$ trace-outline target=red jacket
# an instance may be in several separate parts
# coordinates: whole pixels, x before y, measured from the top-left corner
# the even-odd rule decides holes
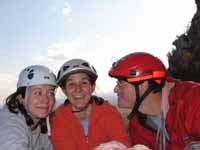
[[[182,150],[189,143],[193,141],[200,141],[200,85],[196,83],[190,82],[183,82],[170,78],[168,78],[168,82],[172,82],[175,83],[168,96],[168,102],[169,108],[166,117],[165,122],[166,120],[166,128],[169,135],[170,139],[166,144],[167,145],[166,150]],[[135,144],[143,144],[153,149],[155,145],[156,141],[156,133],[149,130],[140,125],[137,116],[134,116],[129,123],[129,129],[132,141]]]
[[[85,137],[84,132],[84,130],[80,122],[71,111],[71,105],[62,105],[56,110],[54,115],[52,119],[51,132],[52,130],[51,138],[52,136],[52,141],[55,147],[55,150],[91,150],[95,147],[102,143],[107,142],[113,140],[119,141],[127,146],[129,146],[129,142],[127,134],[126,135],[125,125],[122,118],[120,114],[115,107],[108,103],[109,102],[105,102],[101,105],[97,105],[93,100],[92,107],[92,112],[91,117],[89,122],[89,126],[88,137]]]

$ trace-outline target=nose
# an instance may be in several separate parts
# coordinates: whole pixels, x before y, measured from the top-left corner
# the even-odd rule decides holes
[[[48,93],[44,93],[42,96],[42,100],[44,103],[48,103],[49,99],[49,97]]]
[[[77,92],[81,91],[81,87],[82,88],[80,84],[76,84],[75,87],[75,91]]]

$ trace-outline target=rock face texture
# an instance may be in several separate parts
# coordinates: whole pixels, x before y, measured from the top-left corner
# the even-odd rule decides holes
[[[172,51],[168,53],[168,64],[169,62],[168,74],[176,78],[183,80],[190,80],[198,82],[200,82],[200,0],[195,0],[196,6],[197,7],[196,12],[193,17],[188,28],[186,32],[176,38],[173,44],[176,47]]]

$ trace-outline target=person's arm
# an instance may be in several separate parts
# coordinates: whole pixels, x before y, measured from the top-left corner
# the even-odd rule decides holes
[[[95,150],[152,150],[150,149],[144,145],[139,144],[132,146],[134,147],[127,148],[126,146],[119,142],[115,141],[111,141],[106,143],[101,144],[94,149]]]
[[[71,129],[67,129],[69,128],[65,126],[65,122],[63,122],[62,118],[59,116],[56,115],[52,117],[51,126],[51,139],[54,146],[55,150],[74,150],[76,149],[76,145],[71,138],[72,138],[70,134],[70,132],[66,131]]]
[[[130,141],[128,137],[127,130],[126,132],[126,127],[121,115],[120,112],[119,113],[115,107],[114,107],[111,112],[107,112],[109,113],[104,116],[106,116],[105,120],[106,119],[105,123],[106,123],[107,130],[109,134],[110,138],[111,139],[115,141],[118,141],[122,143],[127,146],[130,146]]]
[[[95,147],[95,149],[93,150],[125,150],[128,148],[126,146],[121,143],[117,141],[111,141],[109,142],[100,144],[99,146]]]
[[[31,150],[31,146],[29,141],[28,134],[26,131],[28,131],[26,125],[22,120],[19,120],[7,118],[3,120],[1,120],[2,122],[0,124],[0,145],[1,149],[6,150]]]
[[[193,142],[187,145],[184,149],[185,150],[200,150],[200,141],[196,142]]]

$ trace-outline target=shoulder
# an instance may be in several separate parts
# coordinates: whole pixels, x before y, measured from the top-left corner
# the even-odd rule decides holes
[[[117,117],[121,117],[121,115],[116,106],[115,106],[109,102],[107,101],[103,101],[105,102],[101,105],[95,105],[97,104],[93,103],[93,111],[95,111],[95,114],[99,115],[103,115],[105,117],[103,118]]]
[[[0,124],[0,143],[1,147],[7,148],[11,149],[10,148],[15,145],[17,146],[17,143],[28,143],[28,131],[29,133],[28,127],[26,124],[25,119],[19,114],[14,114],[9,112],[9,111],[5,109],[1,111],[0,116],[1,123]]]
[[[200,84],[192,81],[183,81],[171,78],[167,81],[170,82],[171,82],[175,84],[171,91],[172,96],[173,95],[176,95],[178,98],[186,101],[189,100],[191,101],[191,99],[199,99],[200,97]]]
[[[200,104],[200,84],[192,81],[182,81],[174,79],[173,81],[175,84],[170,93],[169,98],[169,103],[171,107],[172,105],[174,109],[175,107],[173,106],[180,106],[175,108],[177,108],[177,111],[180,111],[180,108],[187,116],[187,114],[191,116],[191,112],[192,114],[195,112],[199,112],[194,114],[199,114],[200,112],[199,110]]]
[[[110,111],[108,112],[113,111],[115,112],[118,111],[116,106],[115,106],[108,101],[106,99],[102,105],[96,105],[96,108],[97,106],[100,110],[101,109],[105,111]]]
[[[183,90],[187,90],[188,92],[196,90],[198,90],[199,92],[200,88],[200,83],[199,83],[192,81],[184,81],[170,77],[168,77],[167,80],[167,82],[172,83],[174,83],[177,88]]]
[[[58,106],[52,114],[51,119],[51,123],[53,123],[53,124],[61,121],[61,122],[67,119],[65,118],[68,118],[69,119],[72,114],[71,109],[69,105],[61,104],[63,105]]]
[[[69,106],[64,104],[61,104],[61,105],[57,107],[53,113],[54,115],[58,115],[63,114],[64,111],[65,113],[69,111]]]
[[[7,128],[12,128],[10,127],[14,128],[16,125],[16,127],[19,126],[23,128],[27,128],[27,127],[24,116],[23,117],[20,113],[14,114],[16,113],[12,113],[6,108],[8,107],[4,107],[0,112],[0,121],[1,119],[0,128],[1,128],[5,126],[7,126]]]

